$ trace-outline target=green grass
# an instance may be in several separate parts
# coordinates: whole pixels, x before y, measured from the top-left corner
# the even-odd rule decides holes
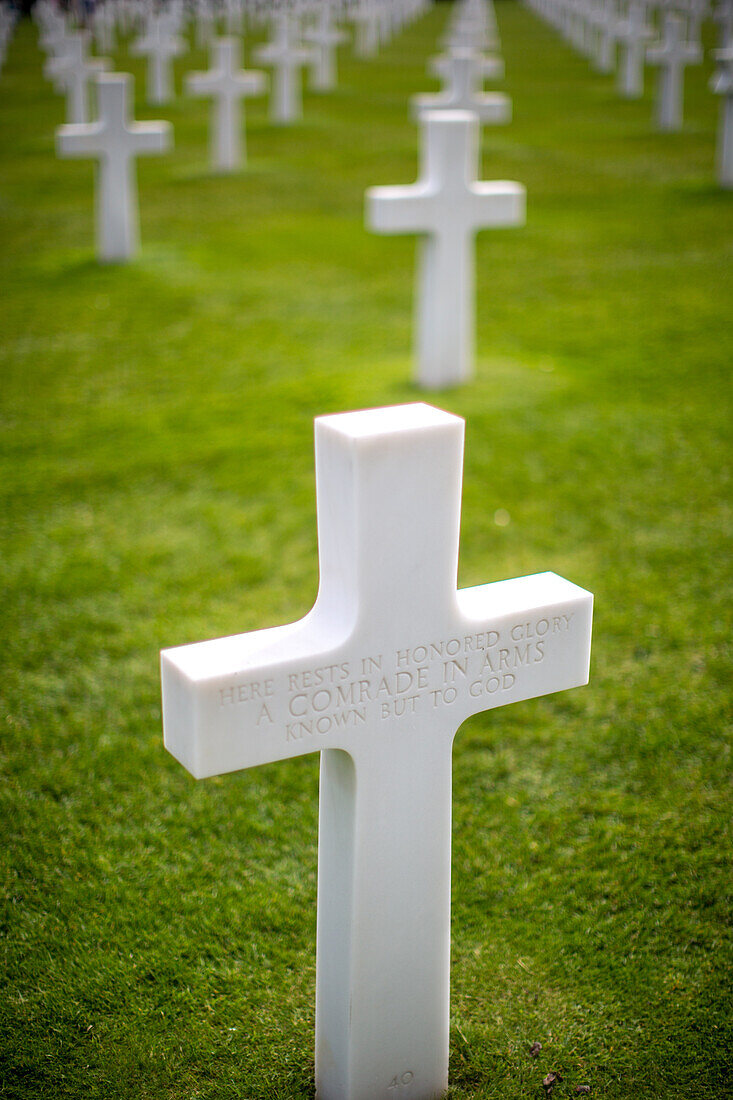
[[[293,620],[310,608],[318,583],[311,422],[317,414],[414,400],[410,355],[414,240],[368,235],[361,220],[365,187],[414,179],[417,145],[406,97],[433,86],[423,69],[447,12],[442,4],[369,64],[343,55],[338,93],[307,98],[304,124],[279,131],[268,124],[264,101],[248,103],[250,168],[223,179],[207,169],[207,103],[180,99],[167,111],[144,107],[141,64],[120,51],[117,66],[137,74],[137,117],[169,117],[175,126],[175,153],[139,162],[143,254],[135,265],[101,268],[94,262],[91,163],[55,160],[52,136],[64,106],[44,81],[32,27],[20,25],[0,80],[1,358],[2,787],[3,993],[0,999],[0,1096],[11,1098],[286,1100],[312,1097],[317,811],[316,756],[195,784],[161,746],[158,648]],[[705,88],[710,65],[687,70],[684,132],[654,133],[651,96],[628,103],[522,7],[498,4],[514,124],[484,133],[483,176],[521,180],[528,188],[527,228],[481,234],[478,245],[478,362],[475,382],[433,400],[468,419],[460,578],[461,585],[552,569],[596,593],[591,686],[473,718],[456,737],[451,1064],[452,1100],[539,1098],[548,1069],[563,1072],[555,1099],[586,1083],[600,1098],[712,1098],[732,1095],[729,655],[731,196],[715,188],[713,164],[718,102]]]

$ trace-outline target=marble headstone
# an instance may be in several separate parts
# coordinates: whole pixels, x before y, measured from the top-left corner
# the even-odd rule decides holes
[[[462,419],[423,404],[320,417],[316,422],[316,468],[320,585],[314,609],[297,623],[163,651],[162,658],[164,745],[197,779],[320,751],[320,791],[316,999],[316,1095],[322,1100],[436,1100],[448,1085],[452,742],[461,723],[478,712],[585,684],[588,680],[592,605],[590,593],[550,572],[458,591],[457,579],[464,427]]]
[[[713,55],[717,63],[717,68],[710,82],[711,91],[722,97],[717,152],[719,182],[723,188],[733,188],[733,45],[726,48],[714,51]]]
[[[445,67],[444,90],[436,94],[421,94],[413,96],[411,102],[413,115],[419,117],[427,111],[444,111],[465,110],[475,112],[483,124],[506,124],[511,121],[512,107],[511,99],[506,94],[493,92],[487,93],[482,91],[483,75],[482,55],[470,49],[454,48],[450,53]]]
[[[339,44],[345,42],[348,36],[334,24],[333,9],[328,0],[324,0],[317,9],[315,23],[304,34],[304,39],[311,49],[312,53],[310,64],[310,87],[316,91],[329,91],[335,89],[337,82],[337,49]]]
[[[133,56],[147,56],[146,98],[148,103],[155,105],[164,105],[170,103],[174,96],[172,60],[185,53],[187,48],[185,41],[174,30],[168,13],[160,12],[149,17],[145,33],[129,47]]]
[[[98,108],[98,120],[92,123],[60,126],[57,131],[57,148],[59,157],[89,157],[98,159],[96,186],[96,207],[98,255],[101,261],[125,261],[135,254],[139,245],[138,211],[135,159],[138,155],[163,153],[172,146],[172,128],[168,122],[134,122],[130,120],[133,79],[128,73],[99,74],[96,81]]]
[[[212,164],[221,171],[233,171],[245,163],[246,151],[242,104],[245,97],[263,94],[266,87],[267,79],[265,74],[257,71],[246,71],[241,69],[241,45],[238,38],[228,37],[213,40],[211,48],[211,69],[207,72],[189,73],[186,78],[187,93],[194,96],[208,96],[213,98],[213,109],[211,127]]]
[[[273,68],[270,114],[271,120],[278,124],[289,124],[302,118],[302,70],[312,59],[312,50],[304,47],[297,38],[292,14],[285,10],[274,17],[274,36],[272,41],[258,48],[254,55],[257,62]]]
[[[476,69],[479,75],[479,79],[488,80],[502,80],[505,75],[505,66],[502,58],[494,54],[485,54],[473,47],[452,47],[442,54],[434,56],[428,60],[428,70],[430,74],[439,78],[445,83],[449,81],[452,68],[452,56],[470,53],[475,57]]]
[[[683,116],[683,92],[685,67],[690,64],[699,64],[702,60],[702,48],[695,42],[686,41],[684,18],[672,12],[665,12],[663,26],[664,30],[662,42],[647,48],[647,59],[649,63],[659,67],[656,103],[656,118],[659,129],[663,131],[675,131],[681,129]]]
[[[375,232],[389,234],[413,233],[421,236],[416,294],[417,358],[417,383],[425,389],[438,389],[461,384],[473,374],[475,317],[474,236],[479,229],[522,225],[525,218],[525,188],[518,183],[502,181],[479,182],[479,116],[462,110],[424,113],[420,118],[421,164],[419,180],[413,185],[370,188],[366,198],[366,225]]]
[[[89,104],[89,85],[94,79],[96,75],[109,67],[110,63],[107,58],[87,57],[88,37],[87,32],[73,32],[58,42],[59,53],[47,62],[43,72],[51,78],[58,89],[66,92],[66,114],[67,122],[77,124],[86,123],[90,117]]]
[[[643,0],[629,0],[626,17],[619,21],[616,32],[619,49],[617,76],[617,89],[624,98],[639,98],[643,95],[644,79],[644,66],[646,41],[654,35],[646,20],[646,6]]]

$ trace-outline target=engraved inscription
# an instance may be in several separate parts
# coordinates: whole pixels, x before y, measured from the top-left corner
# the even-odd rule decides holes
[[[254,726],[264,733],[280,728],[288,742],[298,742],[385,721],[391,721],[454,706],[460,699],[499,696],[510,691],[527,672],[544,661],[555,639],[570,632],[574,613],[519,620],[507,627],[409,645],[389,653],[370,654],[291,672],[275,683],[274,678],[246,680],[219,689],[219,706],[246,704]]]
[[[220,689],[219,696],[219,704],[223,706],[268,698],[274,696],[274,679],[266,679],[240,683],[224,689]]]
[[[409,1085],[414,1079],[414,1073],[411,1071],[406,1071],[395,1076],[390,1082],[387,1089],[397,1089],[401,1086]]]

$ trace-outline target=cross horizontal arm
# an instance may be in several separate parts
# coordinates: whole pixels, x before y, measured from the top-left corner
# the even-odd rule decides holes
[[[134,140],[134,148],[136,153],[140,155],[162,153],[167,151],[172,147],[173,129],[172,125],[166,121],[150,121],[130,124],[128,133]]]
[[[523,185],[512,181],[479,181],[471,185],[469,200],[473,217],[468,219],[481,228],[495,228],[506,226],[524,225],[526,218],[526,190]]]
[[[695,43],[683,43],[672,48],[666,43],[647,47],[646,54],[646,59],[650,64],[669,65],[676,65],[681,66],[701,63],[703,56],[701,48]]]
[[[411,185],[399,185],[369,188],[366,194],[366,218],[368,226],[375,232],[387,234],[436,232],[438,228],[438,213],[441,200],[426,181]],[[526,190],[522,185],[511,181],[485,181],[467,185],[454,210],[451,225],[453,231],[462,226],[470,231],[483,228],[522,225],[526,216]]]
[[[214,94],[220,91],[226,78],[223,73],[215,72],[195,72],[186,74],[186,90],[190,95],[197,96],[205,96]]]
[[[393,651],[372,662],[368,645],[360,649],[316,608],[308,617],[290,625],[167,650],[161,655],[166,746],[197,778],[295,756],[323,748],[345,747],[357,756],[359,732],[368,714],[397,716],[414,725],[415,717],[439,709],[449,712],[452,734],[470,714],[582,685],[588,682],[592,609],[592,594],[550,572],[457,591],[455,614],[446,616],[440,629],[424,636],[407,633]]]
[[[436,737],[448,746],[461,722],[478,711],[584,684],[588,680],[592,595],[551,573],[456,591],[463,422],[428,406],[417,405],[318,419],[316,456],[320,587],[314,610],[294,624],[164,651],[161,655],[165,745],[197,778],[326,749],[343,749],[361,766],[366,754],[393,751],[395,739],[415,738],[425,746]]]
[[[104,150],[102,145],[104,130],[103,123],[91,123],[65,124],[58,127],[56,131],[56,143],[58,155],[67,158],[81,158],[99,155]]]
[[[197,779],[294,756],[323,747],[288,737],[288,725],[303,717],[304,704],[298,689],[311,693],[322,685],[337,688],[344,680],[344,669],[335,666],[331,657],[338,639],[331,640],[315,612],[294,624],[166,650],[161,653],[165,746]],[[351,688],[340,696],[346,705],[353,696]]]
[[[445,667],[446,683],[452,683],[458,692],[456,703],[461,715],[460,719],[487,709],[583,685],[588,683],[593,601],[592,594],[555,574],[549,572],[461,590],[456,594],[464,628],[461,647],[452,665],[450,656]]]
[[[205,776],[326,748],[352,747],[349,731],[363,725],[380,703],[394,696],[413,676],[398,676],[396,649],[411,643],[397,617],[397,608],[420,636],[429,628],[424,624],[453,620],[457,566],[463,424],[458,418],[420,404],[317,419],[316,424],[316,466],[320,587],[315,609],[297,624],[164,651],[162,658],[165,740],[170,751],[196,776]],[[386,666],[380,676],[381,653]]]
[[[395,233],[420,233],[432,231],[434,219],[431,215],[431,207],[435,202],[435,196],[429,184],[424,181],[408,185],[392,185],[368,188],[366,192],[366,218],[369,228],[373,231],[386,234]]]

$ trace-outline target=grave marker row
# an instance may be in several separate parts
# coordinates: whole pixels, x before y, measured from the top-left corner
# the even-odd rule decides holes
[[[316,1084],[319,1100],[395,1100],[434,1100],[448,1085],[450,919],[451,754],[454,735],[464,719],[483,711],[588,682],[592,596],[551,573],[460,590],[456,589],[464,422],[430,406],[414,405],[318,418],[316,425],[316,476],[321,583],[315,607],[302,621],[285,627],[165,651],[161,656],[165,744],[198,777],[321,751],[316,1018]],[[484,0],[465,0],[447,38],[447,90],[439,104],[420,102],[421,174],[413,186],[372,189],[367,196],[368,219],[377,232],[415,232],[421,236],[419,357],[421,385],[452,385],[470,375],[473,333],[473,237],[479,228],[521,224],[526,199],[521,184],[478,181],[479,125],[496,118],[482,113],[480,82],[493,64],[475,51],[498,42],[492,6]],[[166,149],[171,130],[166,123],[133,123],[128,112],[132,78],[114,73],[97,77],[99,117],[95,123],[60,128],[58,142],[61,155],[99,157],[98,229],[103,259],[127,259],[137,240],[133,157]],[[240,70],[239,43],[216,41],[211,71],[188,76],[189,90],[215,98],[214,152],[222,169],[237,164],[237,109],[262,81]],[[153,64],[152,95],[167,95],[163,65],[179,29],[158,17],[149,23],[138,52]],[[384,3],[373,7],[382,41],[395,25]],[[292,110],[293,93],[280,88],[280,102]],[[300,48],[289,41],[283,55]]]
[[[672,0],[670,4],[654,3],[650,0],[527,0],[532,9],[555,26],[579,48],[592,55],[597,69],[604,73],[612,71],[618,54],[617,89],[623,97],[633,99],[643,96],[645,62],[659,69],[655,102],[655,117],[658,129],[663,132],[677,131],[682,128],[684,72],[687,66],[702,63],[703,55],[700,38],[702,20],[710,12],[708,0]],[[723,49],[733,36],[733,0],[720,0],[713,15],[720,26]],[[719,158],[725,160],[724,139],[726,128],[722,125]],[[659,29],[654,29],[652,17],[656,10]]]

